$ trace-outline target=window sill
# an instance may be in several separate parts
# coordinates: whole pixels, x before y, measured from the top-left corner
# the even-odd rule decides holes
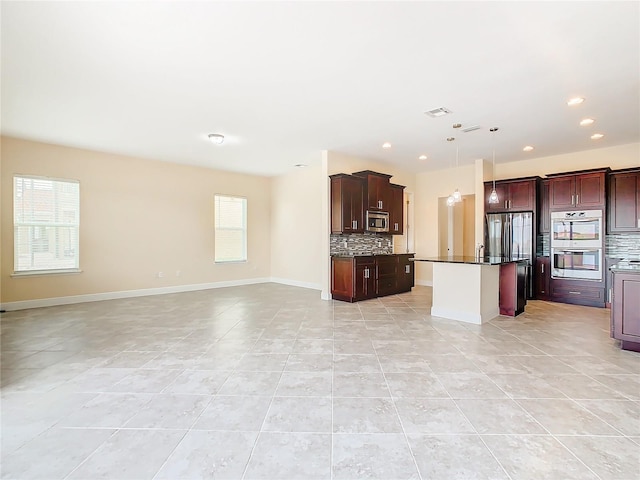
[[[14,277],[29,277],[36,276],[55,275],[78,274],[83,272],[79,269],[64,269],[62,270],[37,270],[29,271],[15,272],[9,276]]]
[[[229,264],[237,264],[248,263],[248,260],[242,260],[224,261],[215,261],[214,259],[214,264],[220,265]]]

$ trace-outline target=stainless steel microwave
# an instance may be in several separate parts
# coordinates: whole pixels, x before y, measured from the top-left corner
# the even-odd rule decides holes
[[[366,211],[366,230],[370,232],[389,232],[389,212],[380,212]]]

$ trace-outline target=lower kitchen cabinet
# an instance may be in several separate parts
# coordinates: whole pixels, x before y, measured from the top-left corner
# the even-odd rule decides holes
[[[411,291],[415,283],[414,264],[410,259],[414,257],[414,254],[398,254],[396,256],[398,260],[397,281],[397,292],[399,293]]]
[[[535,294],[535,298],[539,300],[550,300],[550,257],[538,256],[535,260],[535,272],[533,278]]]
[[[611,314],[611,336],[621,341],[621,348],[640,352],[640,269],[631,269],[627,271],[617,271],[612,269],[613,277],[613,294]]]
[[[362,256],[360,257],[332,257],[331,268],[331,294],[334,299],[352,302],[376,297],[375,283],[375,260],[373,256]]]
[[[332,257],[331,268],[331,293],[333,299],[351,302],[410,291],[414,284],[414,273],[413,262],[408,261],[414,254],[386,255],[346,257]]]
[[[585,280],[557,279],[550,279],[550,290],[551,300],[557,302],[581,305],[605,308],[605,291],[604,282],[598,282]]]
[[[500,314],[514,317],[524,312],[526,301],[527,266],[526,262],[515,262],[506,264],[500,266],[499,287],[499,304]]]

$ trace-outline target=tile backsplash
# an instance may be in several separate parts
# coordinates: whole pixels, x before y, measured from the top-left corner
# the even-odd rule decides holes
[[[330,235],[330,255],[354,255],[377,254],[393,254],[393,240],[391,235],[387,235],[370,233],[364,233],[362,234],[334,234]]]
[[[634,233],[630,233],[624,234],[607,235],[605,239],[605,251],[607,256],[631,259],[640,259],[640,234]]]

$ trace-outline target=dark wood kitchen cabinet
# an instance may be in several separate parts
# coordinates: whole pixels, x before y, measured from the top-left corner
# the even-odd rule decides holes
[[[551,300],[556,302],[605,308],[605,291],[604,282],[600,282],[587,280],[563,279],[557,279],[551,278],[550,283],[550,292]]]
[[[549,189],[550,179],[544,179],[540,181],[538,199],[538,233],[543,234],[551,233],[551,221],[549,199]]]
[[[335,234],[358,233],[363,233],[365,229],[364,212],[364,182],[362,178],[344,174],[337,174],[330,176],[331,190],[331,233]]]
[[[401,185],[391,184],[389,185],[390,197],[389,222],[389,233],[393,235],[402,235],[404,230],[404,191],[405,187]]]
[[[609,169],[598,169],[582,172],[576,172],[546,175],[550,180],[549,197],[550,209],[555,211],[562,210],[585,209],[600,209],[605,207],[606,175]]]
[[[386,255],[344,257],[336,256],[332,257],[331,266],[331,292],[333,299],[351,302],[410,291],[414,284],[414,264],[409,260],[415,254],[390,254]]]
[[[611,314],[611,321],[612,327],[611,336],[621,341],[621,348],[640,352],[640,270],[619,271],[612,268],[613,280],[613,294]]]
[[[350,302],[376,297],[375,270],[375,258],[372,256],[362,256],[360,257],[332,257],[331,266],[331,294],[334,299]]]
[[[499,203],[495,204],[490,204],[489,199],[493,186],[493,182],[485,182],[485,211],[489,213],[508,212],[537,211],[537,185],[540,177],[528,177],[526,178],[507,180],[503,180],[495,182],[496,191],[498,195]]]
[[[535,298],[539,300],[550,300],[550,257],[545,257],[541,256],[535,258],[535,271],[534,276]]]
[[[365,197],[365,210],[390,212],[390,197],[391,193],[389,180],[391,175],[366,170],[353,173],[353,175],[364,179]]]
[[[397,278],[397,293],[410,292],[415,283],[415,279],[414,262],[409,259],[414,258],[414,254],[398,254],[396,256],[398,261]]]
[[[609,176],[608,206],[607,219],[607,233],[627,233],[640,232],[640,169],[636,168],[612,172]]]
[[[395,255],[382,255],[375,257],[376,277],[376,296],[383,296],[390,295],[396,293],[397,289],[398,260]]]

